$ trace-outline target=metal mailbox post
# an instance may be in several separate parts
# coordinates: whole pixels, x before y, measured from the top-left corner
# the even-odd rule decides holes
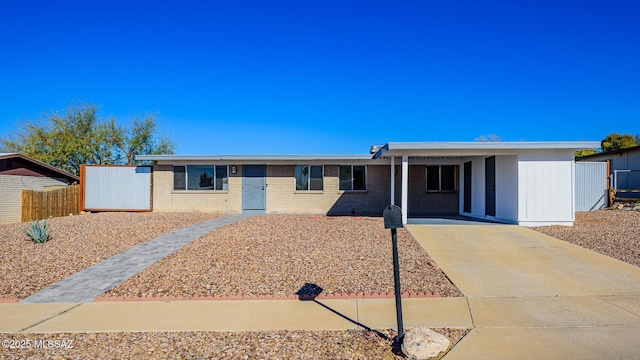
[[[395,345],[399,347],[402,343],[404,336],[404,332],[402,315],[401,292],[399,266],[397,243],[397,228],[403,228],[402,219],[402,213],[400,208],[396,205],[389,205],[383,210],[384,225],[385,229],[391,229],[392,241],[394,276],[395,301],[396,305],[397,327],[398,334],[395,340]]]

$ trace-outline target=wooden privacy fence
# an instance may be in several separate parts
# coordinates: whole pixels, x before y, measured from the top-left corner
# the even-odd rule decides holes
[[[51,217],[59,217],[71,214],[75,215],[79,213],[80,203],[80,185],[71,185],[64,188],[50,191],[44,191],[22,190],[22,212],[21,221],[23,222],[43,219]]]

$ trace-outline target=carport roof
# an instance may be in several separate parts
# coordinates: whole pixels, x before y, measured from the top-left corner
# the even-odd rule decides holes
[[[374,159],[388,155],[395,155],[414,151],[417,152],[431,151],[440,152],[444,151],[453,152],[462,152],[477,151],[481,153],[506,151],[539,150],[570,150],[593,149],[600,146],[600,142],[594,141],[555,141],[553,142],[389,142],[379,149],[373,157]]]

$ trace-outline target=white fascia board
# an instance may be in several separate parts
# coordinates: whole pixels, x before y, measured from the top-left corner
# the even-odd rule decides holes
[[[179,162],[202,161],[218,161],[249,162],[261,161],[265,162],[276,161],[318,161],[316,160],[346,161],[371,160],[371,155],[350,154],[346,155],[329,155],[323,154],[321,155],[140,155],[136,156],[136,160],[141,161],[166,161]]]
[[[199,164],[210,165],[208,164],[231,165],[262,164],[269,165],[302,165],[306,164],[313,165],[384,165],[389,163],[390,159],[376,160],[372,160],[371,155],[152,155],[146,156],[137,156],[135,160],[152,161],[159,165],[185,165],[190,164],[194,165]]]

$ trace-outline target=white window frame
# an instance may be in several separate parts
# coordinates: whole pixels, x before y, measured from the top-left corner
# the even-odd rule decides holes
[[[181,192],[227,192],[229,184],[228,184],[230,172],[229,165],[215,164],[172,164],[172,191]],[[213,179],[214,189],[188,189],[188,166],[209,166],[213,167]],[[222,189],[215,189],[216,177],[216,167],[225,167],[226,169],[227,189],[224,188],[224,180]],[[185,185],[185,189],[175,189],[175,167],[184,167],[185,169],[184,175]]]
[[[324,192],[324,186],[325,170],[324,165],[301,164],[300,164],[298,164],[294,166],[294,175],[293,179],[294,185],[294,191],[297,192]],[[308,166],[309,168],[309,177],[307,180],[307,189],[305,190],[298,190],[297,187],[297,181],[296,177],[295,168],[299,166]],[[322,189],[320,190],[311,190],[311,177],[310,175],[312,166],[319,167],[321,167],[322,171]]]
[[[459,165],[425,165],[425,188],[426,192],[431,193],[457,193],[458,191]],[[453,176],[454,188],[453,190],[442,190],[442,166],[453,167],[454,172]],[[429,177],[428,168],[430,167],[438,167],[438,190],[428,190],[428,181]]]
[[[340,167],[345,166],[349,166],[351,169],[351,189],[340,189],[339,187],[339,191],[352,192],[364,192],[368,191],[368,169],[367,165],[339,165],[338,172],[338,182],[340,187]],[[354,180],[354,172],[353,167],[356,166],[363,166],[364,168],[364,182],[365,188],[363,189],[354,190],[353,188]]]

